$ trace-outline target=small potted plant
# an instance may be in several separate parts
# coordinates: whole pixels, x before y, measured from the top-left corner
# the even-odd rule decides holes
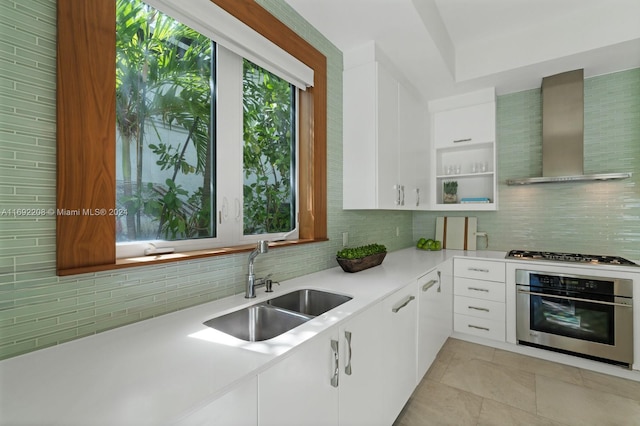
[[[345,272],[356,272],[376,266],[381,264],[387,252],[386,247],[380,244],[371,244],[352,248],[345,248],[337,252],[336,260]]]
[[[457,189],[458,185],[457,181],[447,181],[443,183],[443,203],[448,204],[457,203]]]

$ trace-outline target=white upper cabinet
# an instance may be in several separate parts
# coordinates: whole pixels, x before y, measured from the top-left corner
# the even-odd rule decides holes
[[[432,186],[430,190],[430,201],[431,209],[448,211],[463,210],[476,211],[497,209],[497,200],[496,117],[495,88],[491,88],[429,102],[432,126],[431,156]],[[450,199],[445,202],[444,188],[446,182],[457,182],[456,198],[453,203]]]
[[[343,76],[343,96],[344,110],[343,133],[343,209],[401,209],[416,210],[428,207],[428,173],[425,169],[429,166],[428,127],[425,123],[426,110],[394,69],[377,49],[373,42],[345,55],[345,70]]]
[[[428,139],[429,131],[429,122],[426,118],[427,110],[413,94],[403,85],[399,84],[398,100],[399,130],[398,159],[398,181],[403,187],[401,192],[402,198],[400,208],[407,210],[429,210],[429,182],[430,168]]]
[[[451,110],[438,112],[434,113],[434,141],[436,148],[450,148],[458,146],[466,146],[474,144],[491,142],[495,142],[495,102],[486,102],[481,104],[458,108]]]

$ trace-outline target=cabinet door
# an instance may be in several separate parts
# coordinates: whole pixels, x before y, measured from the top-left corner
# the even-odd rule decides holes
[[[399,136],[398,149],[398,182],[403,188],[400,208],[407,210],[424,210],[428,208],[429,202],[428,188],[430,168],[428,134],[428,114],[426,108],[403,86],[399,84],[398,127]]]
[[[389,71],[376,61],[346,70],[343,76],[344,119],[343,127],[343,209],[393,209],[397,207],[398,193],[396,186],[398,182],[398,82]]]
[[[381,417],[382,413],[383,391],[381,380],[382,344],[380,337],[382,307],[380,303],[359,314],[340,327],[340,349],[341,355],[340,364],[339,403],[339,422],[340,426],[351,425],[385,425]]]
[[[338,354],[336,344],[338,344],[337,327],[332,329],[304,343],[297,351],[259,375],[258,380],[258,417],[260,426],[279,426],[288,425],[297,426],[301,424],[322,426],[338,424],[338,382],[336,382],[338,370]]]
[[[382,342],[383,346],[382,381],[384,393],[384,412],[382,418],[385,424],[392,424],[416,387],[417,323],[417,296],[416,285],[415,281],[409,285],[391,295],[383,301],[383,326],[384,332]]]
[[[343,78],[343,172],[343,209],[371,209],[376,207],[377,199],[377,120],[377,89],[377,71],[375,63],[361,65],[344,71]]]
[[[377,161],[378,183],[378,208],[385,209],[397,208],[399,199],[398,189],[398,95],[399,85],[390,72],[381,65],[377,63]]]
[[[441,147],[464,146],[477,143],[490,142],[495,141],[495,102],[489,102],[476,105],[459,108],[435,113],[434,120],[434,129],[435,145],[437,148]]]
[[[452,263],[450,259],[439,268],[418,279],[418,286],[417,290],[419,295],[418,312],[418,354],[416,384],[420,382],[433,362],[444,343],[451,334],[453,329],[453,290]]]
[[[181,426],[212,425],[245,426],[258,425],[257,410],[257,379],[254,377],[245,383],[239,385],[221,397],[185,418],[177,422],[176,425]]]

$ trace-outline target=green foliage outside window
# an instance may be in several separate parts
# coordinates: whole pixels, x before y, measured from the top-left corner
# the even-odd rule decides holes
[[[122,193],[117,202],[128,210],[121,239],[130,241],[159,238],[174,239],[211,235],[210,224],[210,194],[197,190],[192,194],[181,185],[180,177],[193,173],[202,176],[203,187],[207,187],[211,174],[209,126],[211,110],[211,62],[212,42],[205,37],[139,1],[116,0],[116,124],[121,143]],[[156,182],[143,182],[145,143],[157,157],[155,163],[163,170],[173,170],[172,178],[165,180],[164,184]],[[163,144],[158,123],[165,127],[183,129],[184,140]],[[184,154],[189,144],[195,148],[196,158],[189,163]],[[143,230],[145,217],[156,223],[157,231]],[[148,130],[159,144],[148,144]],[[184,209],[185,202],[194,207]]]
[[[294,209],[292,173],[292,162],[295,144],[294,129],[295,118],[292,86],[287,82],[245,60],[243,81],[244,95],[244,140],[243,159],[245,180],[244,185],[244,234],[287,232],[294,227]]]
[[[116,0],[116,123],[120,153],[121,181],[117,204],[129,211],[125,219],[118,223],[118,241],[136,241],[154,239],[173,240],[215,236],[213,215],[215,187],[213,156],[215,148],[211,118],[215,113],[212,106],[212,90],[215,71],[215,45],[211,40],[137,0]],[[294,136],[294,109],[291,85],[245,60],[243,81],[244,135],[244,234],[288,231],[293,227],[292,156]],[[153,164],[169,178],[145,182],[144,167]],[[196,175],[199,185],[188,184]],[[224,160],[224,153],[218,153],[218,157]]]

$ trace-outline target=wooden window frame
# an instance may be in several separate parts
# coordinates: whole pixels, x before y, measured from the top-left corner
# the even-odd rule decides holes
[[[115,35],[115,0],[58,0],[57,85],[57,171],[56,264],[57,274],[61,276],[184,260],[249,251],[254,245],[247,245],[128,259],[116,259],[115,198]],[[327,128],[326,57],[253,0],[210,0],[314,70],[314,87],[300,92],[299,109],[299,240],[280,242],[274,245],[294,245],[327,240],[326,205],[326,144]]]

